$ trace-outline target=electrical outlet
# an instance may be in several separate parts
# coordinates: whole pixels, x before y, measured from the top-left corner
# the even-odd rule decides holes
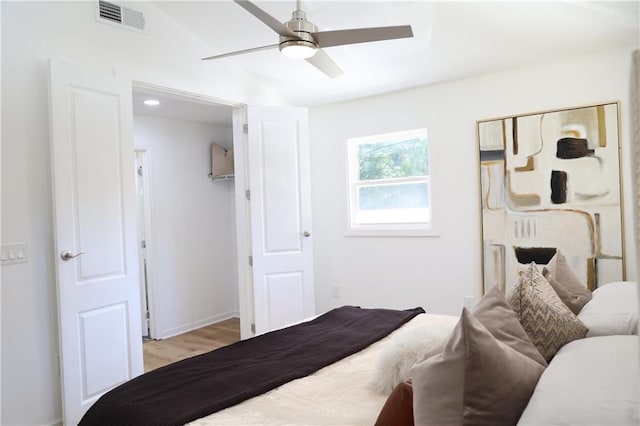
[[[473,296],[464,296],[464,307],[468,309],[472,309],[475,304],[475,301]]]
[[[333,298],[338,299],[339,299],[340,295],[339,294],[339,287],[337,286],[332,286],[332,294]]]

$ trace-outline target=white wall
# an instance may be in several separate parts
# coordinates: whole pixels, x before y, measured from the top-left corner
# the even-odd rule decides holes
[[[47,58],[55,58],[104,72],[114,71],[125,78],[233,101],[260,104],[278,104],[282,102],[275,93],[259,85],[240,69],[233,68],[225,61],[204,63],[199,59],[213,51],[150,3],[140,2],[130,5],[136,9],[143,9],[147,23],[146,35],[95,22],[94,1],[72,2],[2,2],[1,30],[2,54],[2,186],[1,190],[2,244],[24,242],[28,244],[29,262],[3,267],[1,296],[2,348],[2,425],[51,425],[62,418],[58,364],[57,322],[51,201],[47,67]]]
[[[458,314],[467,295],[479,298],[481,290],[481,244],[478,157],[475,122],[482,119],[617,100],[621,100],[622,164],[624,200],[631,200],[630,170],[629,85],[631,49],[622,49],[538,66],[421,88],[311,109],[310,119],[316,298],[319,313],[340,304],[405,308],[421,305],[429,312]],[[432,168],[434,223],[439,237],[345,237],[343,233],[346,217],[345,138],[423,127],[428,128],[430,144],[435,149]],[[636,278],[635,256],[631,202],[625,204],[627,278]],[[332,286],[338,286],[340,299],[332,298]]]
[[[237,264],[234,248],[235,230],[232,226],[232,218],[235,213],[235,205],[229,195],[234,181],[211,181],[208,177],[210,170],[210,146],[212,142],[231,146],[231,129],[200,123],[140,115],[134,115],[134,143],[136,147],[145,147],[148,164],[150,228],[147,236],[150,261],[148,273],[151,286],[153,324],[156,328],[152,335],[156,338],[165,338],[201,327],[237,315],[238,310],[234,304],[234,296],[237,292],[237,283],[233,282],[233,270]]]

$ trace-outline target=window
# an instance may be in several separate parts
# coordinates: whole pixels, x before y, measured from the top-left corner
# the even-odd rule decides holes
[[[426,235],[431,228],[431,205],[429,163],[429,151],[426,128],[415,130],[347,139],[348,173],[349,217],[347,234],[352,235]]]

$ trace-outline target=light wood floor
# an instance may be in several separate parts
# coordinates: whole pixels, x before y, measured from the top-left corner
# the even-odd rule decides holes
[[[161,340],[153,340],[145,341],[143,345],[144,365],[144,371],[147,372],[173,362],[211,351],[212,350],[235,342],[240,340],[240,323],[238,318],[232,318],[227,320],[173,337]]]

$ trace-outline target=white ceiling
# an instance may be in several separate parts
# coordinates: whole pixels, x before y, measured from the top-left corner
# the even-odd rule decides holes
[[[200,100],[198,100],[151,89],[138,89],[134,88],[133,97],[133,111],[135,114],[155,116],[160,117],[179,120],[210,124],[225,127],[231,127],[232,119],[232,107],[220,104],[216,104]],[[148,106],[143,103],[148,99],[153,99],[161,102],[156,106]]]
[[[411,24],[414,34],[413,38],[325,48],[325,50],[346,73],[337,79],[330,79],[305,61],[286,58],[275,49],[202,62],[202,66],[214,71],[222,61],[231,61],[249,71],[259,80],[272,87],[293,105],[313,106],[383,93],[415,86],[454,80],[613,48],[639,46],[640,10],[638,1],[468,1],[351,1],[309,0],[302,3],[308,19],[319,27],[319,31],[363,27]],[[202,53],[202,57],[277,43],[279,35],[231,0],[203,1],[170,1],[160,0],[153,3],[212,47]],[[282,22],[289,20],[296,1],[256,1],[255,4]]]

